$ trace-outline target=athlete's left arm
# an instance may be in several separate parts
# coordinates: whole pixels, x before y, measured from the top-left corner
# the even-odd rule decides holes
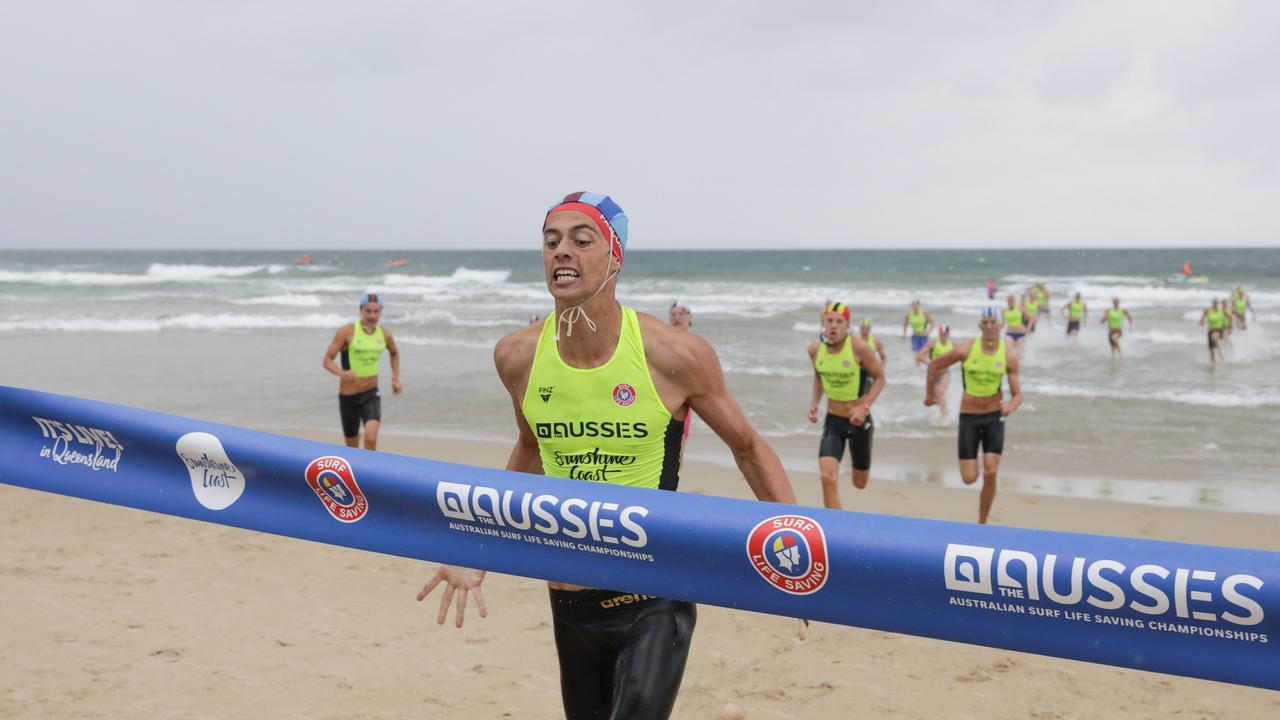
[[[1001,408],[1002,416],[1008,416],[1015,412],[1021,404],[1023,398],[1020,387],[1019,370],[1019,363],[1017,357],[1009,352],[1006,356],[1008,381],[1011,396],[1008,402],[1001,402]]]
[[[719,360],[713,348],[704,338],[688,333],[670,338],[676,342],[655,344],[664,346],[660,351],[650,353],[650,361],[665,378],[684,393],[688,405],[729,447],[741,472],[756,497],[761,500],[794,504],[797,500],[777,453],[759,436],[727,388]]]
[[[1125,316],[1128,320],[1129,330],[1132,331],[1133,327],[1133,318],[1127,309],[1123,310]]]
[[[386,347],[390,357],[390,364],[392,372],[392,384],[393,394],[400,394],[403,389],[400,379],[400,358],[397,347],[390,331],[383,327],[383,329]]]

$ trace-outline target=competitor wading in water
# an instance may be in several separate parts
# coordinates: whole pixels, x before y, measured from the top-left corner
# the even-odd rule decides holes
[[[1219,300],[1214,297],[1211,307],[1205,310],[1199,320],[1199,326],[1208,326],[1208,347],[1211,364],[1222,358],[1222,351],[1221,344],[1224,330],[1228,322],[1229,311],[1225,312],[1221,310]]]
[[[823,310],[823,338],[808,345],[808,352],[814,371],[812,397],[808,412],[809,421],[816,424],[819,403],[823,395],[827,395],[827,412],[819,448],[819,463],[825,508],[842,509],[839,494],[839,469],[847,444],[851,450],[852,479],[854,486],[860,489],[865,487],[869,474],[874,426],[869,410],[885,385],[883,373],[877,354],[868,343],[849,335],[851,312],[847,305],[834,301]]]
[[[1016,294],[1010,293],[1007,297],[1007,308],[1002,312],[1007,336],[1012,344],[1014,353],[1020,357],[1028,330],[1027,323],[1027,316],[1022,306],[1018,305]]]
[[[999,338],[1002,325],[996,308],[987,308],[979,324],[981,337],[956,346],[954,350],[936,358],[930,363],[926,385],[925,406],[932,406],[936,401],[936,375],[956,362],[961,362],[964,387],[960,410],[958,440],[959,465],[963,482],[970,485],[978,479],[978,450],[981,445],[983,484],[980,496],[978,523],[986,523],[996,494],[998,469],[1003,450],[1005,418],[1015,412],[1022,402],[1017,356],[1006,351],[1006,343]],[[1002,387],[1007,375],[1010,394],[1009,402],[1004,402]]]
[[[1087,317],[1087,305],[1082,299],[1081,293],[1077,292],[1072,300],[1062,306],[1060,312],[1068,321],[1066,333],[1067,337],[1077,337],[1081,326]]]
[[[518,438],[506,466],[508,470],[663,490],[676,490],[678,452],[683,420],[690,407],[729,446],[748,485],[760,500],[794,503],[795,497],[776,453],[758,436],[727,389],[716,353],[705,339],[619,304],[614,292],[627,240],[627,217],[609,197],[590,193],[572,193],[548,210],[543,226],[543,262],[547,286],[555,302],[555,311],[543,322],[504,336],[494,349],[495,365],[514,407]],[[600,718],[639,720],[670,717],[684,670],[696,616],[694,604],[622,591],[590,588],[551,582],[550,599],[565,713],[569,719]],[[482,617],[486,613],[480,588],[485,572],[442,565],[417,595],[421,601],[440,583],[446,584],[436,621],[443,623],[456,596],[455,625],[462,627],[467,596],[474,595]],[[572,431],[590,422],[611,426],[610,435]],[[568,457],[597,459],[566,465]],[[551,432],[553,425],[571,429],[566,433]]]
[[[875,351],[879,358],[882,366],[887,365],[887,353],[883,342],[872,335],[872,320],[868,317],[861,319],[859,330],[859,337],[865,342]]]
[[[903,334],[906,335],[909,327],[911,331],[911,353],[918,353],[928,340],[931,328],[935,325],[932,315],[922,310],[919,300],[914,300],[911,304],[910,311],[904,315],[903,328]]]
[[[339,328],[325,353],[322,367],[340,378],[339,397],[340,415],[345,443],[350,447],[359,447],[361,425],[364,431],[364,447],[369,450],[376,450],[381,418],[381,404],[378,386],[378,366],[384,350],[390,354],[393,394],[400,394],[403,390],[399,376],[400,365],[398,351],[390,331],[379,325],[383,305],[378,294],[364,294],[360,303],[361,320]],[[341,369],[333,360],[341,354]]]
[[[1120,307],[1120,299],[1117,297],[1112,300],[1113,306],[1105,311],[1099,324],[1104,323],[1108,325],[1108,338],[1110,346],[1112,360],[1121,355],[1119,341],[1123,333],[1124,323],[1127,318],[1130,331],[1132,330],[1133,320],[1128,310]]]
[[[948,325],[939,325],[937,337],[931,340],[917,355],[917,361],[923,364],[928,364],[933,360],[952,351],[954,346],[950,338],[950,330]],[[947,391],[949,387],[951,372],[950,367],[936,373],[935,382],[937,386],[933,392],[940,411],[939,421],[945,424],[947,413]],[[926,369],[926,379],[928,374]]]

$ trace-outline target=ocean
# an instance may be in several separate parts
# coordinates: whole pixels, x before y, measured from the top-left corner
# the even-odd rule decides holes
[[[902,332],[903,316],[914,299],[961,339],[973,336],[991,278],[1003,295],[1042,280],[1052,293],[1050,318],[1030,343],[1022,366],[1023,408],[1010,419],[1005,458],[1012,490],[1280,513],[1276,452],[1280,423],[1280,249],[1165,250],[769,251],[647,251],[636,248],[628,255],[617,293],[624,303],[663,318],[675,299],[693,309],[694,328],[716,347],[728,384],[749,417],[791,468],[814,472],[819,429],[805,419],[812,374],[804,348],[818,333],[819,310],[829,298],[851,304],[856,318],[869,317],[889,352],[888,386],[874,410],[878,447],[872,476],[958,484],[953,459],[944,467],[918,468],[919,456],[954,456],[956,421],[923,406],[924,369],[914,364]],[[359,294],[377,290],[386,300],[383,321],[401,346],[405,394],[395,398],[383,378],[384,433],[509,441],[515,434],[510,401],[495,377],[491,353],[495,340],[551,309],[537,251],[319,252],[310,266],[294,264],[299,253],[283,251],[84,251],[0,251],[0,383],[109,401],[261,429],[329,433],[339,442],[335,378],[321,368],[322,353],[338,327],[356,320]],[[1258,316],[1226,346],[1226,362],[1210,367],[1200,312],[1239,284],[1247,290]],[[1123,339],[1124,359],[1113,363],[1100,319],[1114,295],[1136,321]],[[1091,314],[1078,340],[1067,340],[1058,310],[1073,292],[1081,292]],[[1206,285],[1171,286],[1163,281],[1186,261],[1210,279]],[[728,463],[723,447],[700,441],[690,445],[690,456]],[[959,379],[950,390],[952,414],[959,407]],[[1035,463],[1010,464],[1021,453]]]

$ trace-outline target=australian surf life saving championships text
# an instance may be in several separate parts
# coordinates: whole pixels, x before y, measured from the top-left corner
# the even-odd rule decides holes
[[[1263,644],[1270,643],[1269,635],[1256,629],[1265,619],[1265,609],[1252,595],[1263,588],[1263,579],[1244,573],[1228,574],[1206,569],[1168,568],[1151,562],[1129,566],[1112,559],[1071,558],[1068,574],[1058,573],[1059,560],[1056,554],[1036,553],[1018,549],[952,544],[947,546],[944,564],[945,589],[955,593],[947,599],[950,606],[1047,618],[1062,622],[1077,622]]]
[[[654,561],[653,554],[641,551],[648,545],[648,535],[639,521],[650,513],[647,508],[635,505],[621,506],[616,503],[578,498],[560,498],[554,495],[498,489],[481,485],[441,481],[437,485],[437,503],[443,515],[453,521],[448,524],[450,529],[548,546],[650,562]]]

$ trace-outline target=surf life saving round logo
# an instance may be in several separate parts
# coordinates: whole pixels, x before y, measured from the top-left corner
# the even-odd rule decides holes
[[[636,399],[636,392],[633,386],[626,383],[619,383],[613,390],[613,398],[616,404],[620,406],[625,407],[632,405]]]
[[[357,484],[352,468],[345,459],[335,456],[325,456],[311,461],[305,470],[305,477],[308,484],[334,518],[345,523],[352,523],[358,521],[366,514],[368,507],[367,499]]]
[[[810,518],[799,515],[780,515],[763,520],[753,528],[746,542],[747,554],[753,566],[764,580],[781,591],[795,595],[808,595],[816,592],[824,586],[829,576],[829,565],[825,535],[820,525]]]

